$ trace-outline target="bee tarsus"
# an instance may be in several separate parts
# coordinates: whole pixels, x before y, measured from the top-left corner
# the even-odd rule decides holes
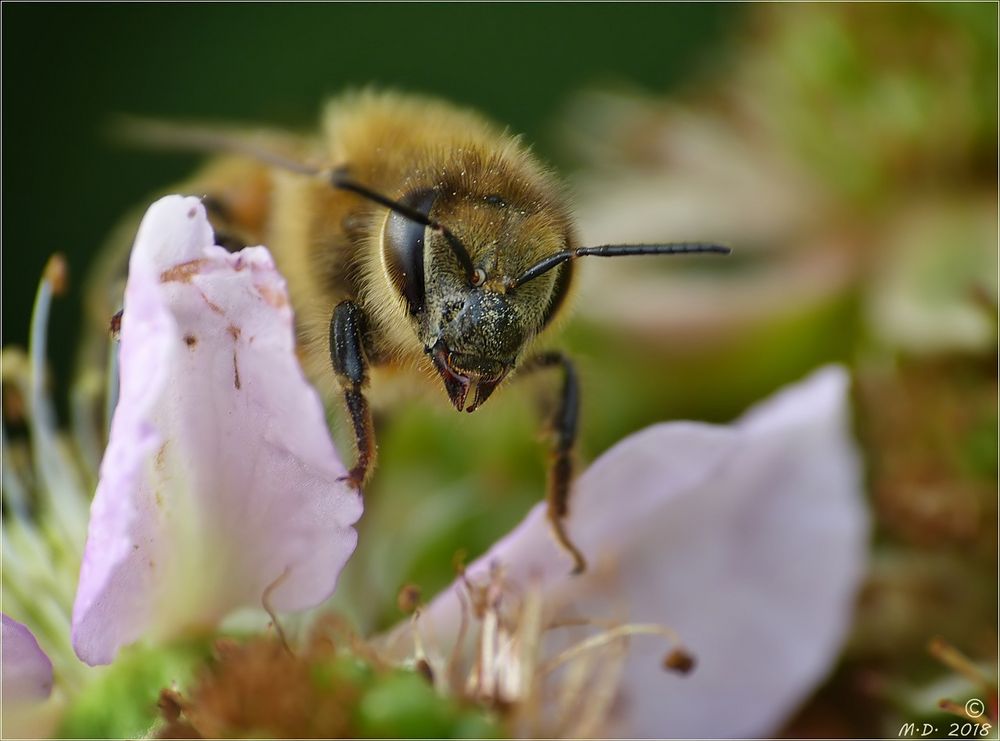
[[[365,318],[362,309],[352,301],[341,301],[335,308],[331,317],[329,349],[333,370],[340,384],[348,413],[352,423],[357,452],[357,460],[344,479],[359,491],[366,480],[374,462],[375,454],[374,433],[371,412],[363,391],[368,383],[368,363],[364,347]]]
[[[569,503],[573,470],[572,455],[577,435],[580,399],[578,377],[573,363],[563,352],[549,351],[534,356],[521,367],[521,374],[548,368],[556,368],[561,371],[563,380],[559,393],[558,403],[551,420],[551,426],[555,437],[549,474],[547,494],[547,515],[554,537],[574,560],[573,574],[583,573],[587,567],[586,559],[571,539],[565,527],[565,521],[569,513]]]

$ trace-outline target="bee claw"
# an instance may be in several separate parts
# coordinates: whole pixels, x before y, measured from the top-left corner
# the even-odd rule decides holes
[[[352,488],[361,494],[365,476],[365,472],[353,468],[352,470],[336,479],[337,484],[346,482]]]

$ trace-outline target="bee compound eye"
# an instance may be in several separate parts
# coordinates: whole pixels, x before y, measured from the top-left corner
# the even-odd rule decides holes
[[[424,257],[426,226],[394,211],[390,211],[385,222],[381,247],[385,266],[391,283],[406,302],[411,316],[423,312],[425,301]],[[433,189],[411,192],[399,201],[425,215],[429,215],[437,195]]]

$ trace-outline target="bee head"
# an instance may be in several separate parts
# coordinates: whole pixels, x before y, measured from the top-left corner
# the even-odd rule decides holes
[[[467,293],[460,306],[455,302],[443,308],[448,313],[434,312],[439,317],[426,321],[426,351],[443,380],[446,391],[455,407],[461,411],[472,391],[467,411],[472,412],[487,399],[515,365],[519,353],[526,339],[525,327],[514,307],[503,295],[492,291],[475,288]]]
[[[380,236],[384,270],[396,291],[405,301],[417,334],[454,407],[471,412],[480,407],[512,370],[527,343],[548,323],[568,285],[569,266],[515,291],[510,289],[513,279],[533,262],[531,252],[540,248],[547,255],[565,245],[566,236],[547,220],[540,222],[528,211],[511,212],[506,202],[498,196],[479,198],[442,196],[440,189],[424,189],[407,194],[398,203],[423,215],[426,225],[397,209],[388,213]],[[447,220],[455,232],[440,225]],[[552,301],[558,287],[559,301]],[[556,286],[558,276],[564,279]]]

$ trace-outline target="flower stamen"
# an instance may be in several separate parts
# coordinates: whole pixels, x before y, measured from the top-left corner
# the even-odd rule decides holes
[[[64,258],[57,254],[51,257],[44,271],[36,296],[29,334],[29,425],[36,476],[42,485],[39,489],[48,495],[52,518],[64,537],[66,545],[75,553],[82,551],[86,535],[84,526],[87,521],[86,501],[75,494],[81,489],[79,480],[71,480],[75,471],[75,467],[66,450],[60,445],[55,413],[45,380],[47,339],[49,316],[53,297],[65,290],[67,269]]]
[[[275,590],[285,581],[290,573],[290,567],[286,567],[276,580],[266,587],[263,592],[261,602],[263,608],[268,615],[275,630],[281,644],[288,654],[293,654],[281,623],[271,603],[271,596]]]
[[[643,623],[635,623],[616,626],[583,640],[560,653],[540,667],[539,672],[543,675],[550,673],[564,664],[577,658],[584,653],[594,650],[618,640],[636,635],[657,635],[665,638],[675,645],[680,643],[677,633],[669,627],[657,624]],[[667,659],[674,653],[668,654]]]

